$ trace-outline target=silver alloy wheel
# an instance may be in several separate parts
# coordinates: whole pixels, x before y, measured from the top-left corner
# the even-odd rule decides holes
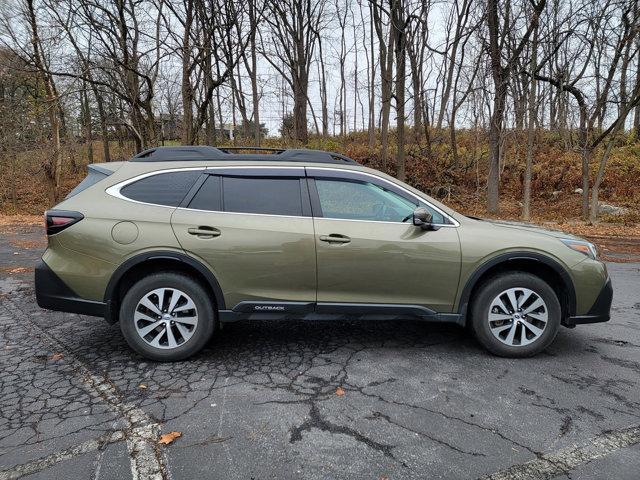
[[[155,348],[166,349],[176,348],[187,342],[192,336],[197,328],[198,316],[196,305],[186,293],[174,288],[158,288],[147,293],[137,304],[134,315],[134,325],[139,336],[148,344]]]
[[[488,321],[491,332],[500,342],[513,347],[526,346],[536,341],[543,333],[546,327],[548,319],[548,311],[547,306],[541,296],[532,290],[522,287],[516,287],[505,290],[494,299],[490,305],[488,317]]]

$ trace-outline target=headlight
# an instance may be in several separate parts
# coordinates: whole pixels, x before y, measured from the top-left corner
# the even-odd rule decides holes
[[[598,256],[598,252],[596,246],[590,242],[571,239],[560,239],[566,246],[591,258],[595,260]]]

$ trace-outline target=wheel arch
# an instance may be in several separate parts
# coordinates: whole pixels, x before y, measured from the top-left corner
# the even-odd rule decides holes
[[[221,310],[225,309],[224,297],[219,283],[213,273],[199,261],[183,253],[172,251],[153,251],[136,255],[123,262],[114,272],[105,290],[104,301],[106,305],[105,318],[111,323],[117,322],[120,303],[128,288],[142,275],[169,270],[181,272],[188,274],[199,280],[215,300],[214,308]]]
[[[534,252],[508,252],[489,259],[476,268],[466,282],[461,294],[458,306],[458,312],[465,321],[469,307],[477,290],[486,279],[503,272],[516,271],[521,271],[537,275],[550,284],[558,296],[562,310],[562,319],[563,325],[568,317],[575,315],[576,309],[576,293],[572,278],[564,266],[549,256]]]

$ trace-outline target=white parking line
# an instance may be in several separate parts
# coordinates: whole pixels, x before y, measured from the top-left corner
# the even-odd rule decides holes
[[[485,480],[532,480],[549,479],[564,473],[568,473],[575,468],[583,464],[608,455],[620,449],[640,443],[640,426],[634,426],[623,429],[609,432],[596,437],[581,445],[566,448],[553,453],[544,454],[537,459],[523,464],[513,466],[483,478]]]
[[[15,318],[19,317],[21,325],[29,329],[46,345],[54,352],[63,352],[65,362],[73,367],[81,376],[83,382],[89,391],[101,397],[112,411],[116,412],[125,423],[125,427],[122,431],[126,440],[130,458],[132,478],[136,480],[162,480],[167,478],[164,459],[157,445],[160,428],[143,410],[131,404],[123,403],[116,388],[106,377],[94,374],[85,363],[73,356],[72,352],[63,344],[39,326],[10,299],[5,299],[4,304],[8,310]],[[72,448],[59,462],[71,458]],[[8,474],[19,467],[4,471]],[[48,460],[53,462],[55,454]],[[93,446],[90,440],[87,445]],[[82,448],[79,454],[83,453]]]
[[[18,465],[8,469],[0,471],[0,480],[11,480],[15,479],[44,470],[55,464],[99,449],[108,444],[123,440],[125,436],[124,432],[120,431],[115,431],[75,446],[32,461],[24,464]]]

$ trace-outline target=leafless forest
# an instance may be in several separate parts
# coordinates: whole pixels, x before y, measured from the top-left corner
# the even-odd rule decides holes
[[[21,195],[15,181],[23,163],[38,164],[27,171],[43,184],[51,203],[63,195],[65,172],[79,170],[86,162],[118,160],[145,148],[167,143],[320,146],[336,149],[349,145],[365,160],[415,184],[415,176],[430,168],[445,172],[461,172],[475,179],[480,199],[490,214],[497,214],[505,187],[505,164],[521,163],[509,190],[521,203],[520,216],[529,219],[536,194],[536,165],[546,161],[540,175],[552,169],[557,152],[566,152],[579,173],[577,215],[594,221],[598,215],[599,193],[612,168],[606,168],[613,153],[625,146],[622,163],[630,191],[640,169],[640,0],[4,0],[0,5],[0,202],[9,203]]]

